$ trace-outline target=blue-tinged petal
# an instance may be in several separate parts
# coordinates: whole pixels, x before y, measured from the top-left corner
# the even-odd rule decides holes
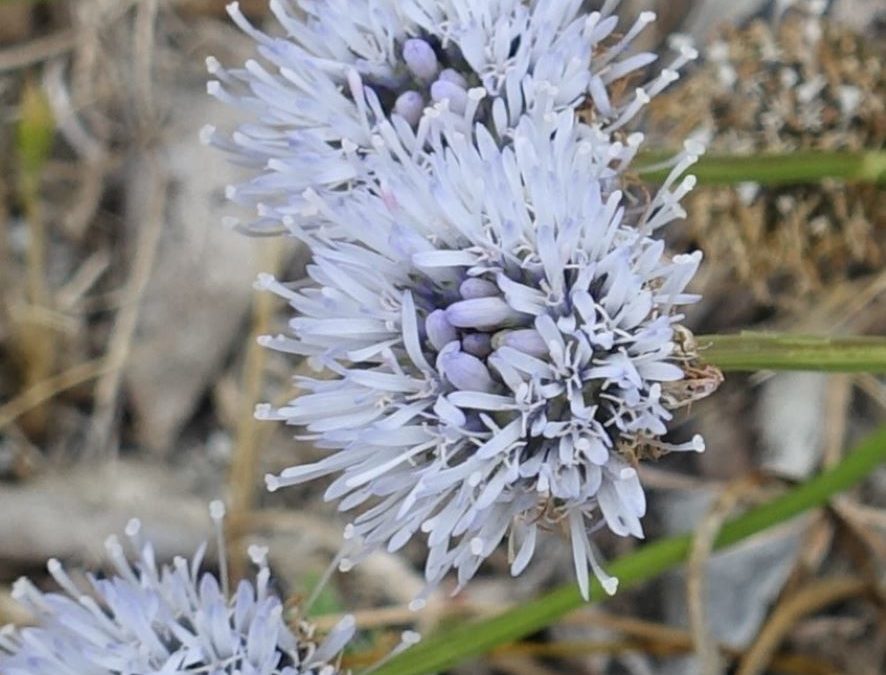
[[[516,403],[512,397],[474,391],[458,391],[451,393],[446,397],[451,404],[460,408],[491,411],[502,411],[513,410],[518,407]]]
[[[424,372],[430,372],[432,369],[425,357],[420,344],[417,320],[415,307],[412,295],[409,291],[404,291],[402,298],[402,325],[404,346],[413,364]]]

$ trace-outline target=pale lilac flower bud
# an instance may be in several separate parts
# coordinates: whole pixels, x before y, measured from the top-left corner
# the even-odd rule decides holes
[[[428,338],[433,347],[439,351],[443,349],[446,345],[458,339],[458,335],[456,329],[449,321],[446,315],[446,311],[442,309],[437,309],[430,313],[427,318],[425,323],[425,327]]]
[[[463,350],[468,353],[481,358],[484,358],[492,352],[491,337],[488,333],[473,333],[465,336],[461,342]]]
[[[492,282],[482,279],[472,277],[463,281],[459,287],[460,296],[465,299],[471,299],[498,296],[500,293],[498,286]]]
[[[439,71],[439,63],[433,48],[425,41],[421,39],[409,39],[404,43],[403,52],[403,59],[410,70],[418,79],[429,81],[433,79]]]
[[[534,329],[520,329],[516,330],[504,331],[496,335],[493,341],[493,345],[496,349],[501,346],[507,346],[527,354],[538,357],[545,357],[549,352],[548,346],[544,341],[540,334]]]
[[[449,108],[451,111],[459,114],[464,112],[466,108],[468,100],[467,91],[459,85],[445,80],[437,80],[431,86],[430,92],[432,99],[436,102],[441,102],[445,100],[449,102]]]
[[[468,89],[468,81],[461,73],[451,68],[445,68],[439,75],[438,80],[452,83],[464,89]]]
[[[422,96],[419,92],[410,90],[405,92],[398,97],[395,103],[394,112],[401,116],[412,126],[417,126],[421,118],[422,113],[425,107],[425,102]]]
[[[473,328],[498,326],[525,318],[521,313],[515,310],[500,296],[494,297],[481,297],[468,299],[452,303],[446,310],[446,318],[453,326],[461,328]]]
[[[439,367],[444,375],[451,384],[460,390],[490,393],[496,389],[496,385],[484,363],[474,355],[459,351],[455,349],[441,351],[439,358]]]

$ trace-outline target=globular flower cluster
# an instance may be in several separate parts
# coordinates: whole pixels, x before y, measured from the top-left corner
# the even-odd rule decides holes
[[[702,259],[699,253],[668,258],[653,230],[684,214],[678,203],[695,179],[677,177],[696,158],[692,144],[651,203],[629,205],[608,162],[595,160],[594,145],[571,110],[539,122],[527,116],[516,126],[513,142],[503,149],[479,126],[476,145],[454,128],[433,139],[427,172],[393,166],[370,191],[325,201],[315,196],[317,210],[341,236],[325,238],[323,228],[299,233],[314,253],[308,281],[291,288],[264,276],[260,283],[286,297],[298,314],[290,323],[292,335],[265,339],[266,345],[310,357],[328,376],[297,380],[303,394],[281,409],[261,408],[260,415],[299,426],[330,456],[267,478],[271,490],[335,473],[325,497],[340,500],[342,510],[370,505],[346,530],[354,545],[351,563],[380,546],[396,551],[420,530],[428,535],[427,581],[431,589],[454,567],[463,586],[506,536],[513,552],[512,571],[517,575],[531,559],[539,529],[563,525],[570,535],[578,579],[586,596],[588,565],[611,593],[616,583],[599,566],[588,534],[604,522],[616,534],[641,537],[645,498],[631,459],[638,449],[703,450],[701,438],[673,446],[659,441],[673,413],[688,397],[674,324],[681,318],[677,308],[698,299],[684,291]]]
[[[259,205],[259,218],[247,226],[253,233],[283,232],[285,220],[311,209],[305,198],[313,192],[354,189],[373,171],[373,158],[379,145],[388,145],[392,136],[412,157],[424,149],[431,128],[442,120],[469,133],[475,123],[484,126],[499,144],[507,144],[522,115],[537,117],[579,107],[591,110],[595,126],[614,135],[656,94],[678,77],[677,70],[697,53],[685,44],[670,64],[640,88],[628,83],[656,57],[649,53],[628,54],[632,41],[656,16],[645,11],[625,33],[617,35],[617,18],[611,14],[619,2],[608,0],[599,11],[585,14],[580,0],[482,0],[296,0],[270,0],[270,7],[285,35],[273,38],[252,26],[234,2],[227,8],[234,21],[257,42],[262,62],[250,59],[242,69],[224,69],[216,59],[209,59],[209,92],[224,102],[244,109],[252,119],[229,135],[210,126],[203,131],[205,141],[223,148],[258,173],[249,182],[227,188],[230,199],[249,206]]]
[[[141,539],[139,521],[132,520],[125,531],[136,560],[134,567],[128,560],[124,547],[115,536],[108,539],[106,548],[117,574],[104,578],[89,575],[87,589],[74,581],[57,560],[50,560],[47,568],[64,593],[43,593],[27,579],[20,579],[12,594],[35,618],[38,625],[17,630],[7,628],[0,632],[0,671],[5,675],[171,675],[189,673],[212,675],[334,675],[341,673],[336,658],[355,631],[353,616],[342,619],[320,645],[315,642],[311,625],[302,622],[294,631],[286,624],[281,601],[269,588],[270,573],[264,548],[252,547],[249,552],[259,569],[254,582],[243,580],[231,596],[223,573],[221,586],[215,575],[199,572],[206,547],[201,547],[190,561],[178,557],[172,566],[157,566],[152,545]],[[224,513],[218,501],[211,507],[217,523]]]
[[[590,534],[604,526],[619,535],[641,537],[646,501],[636,468],[638,459],[673,450],[703,450],[700,437],[675,445],[662,440],[674,410],[709,392],[717,377],[697,378],[691,335],[679,325],[681,307],[698,299],[685,291],[701,260],[701,253],[670,257],[654,232],[685,213],[679,202],[696,180],[683,174],[703,149],[689,142],[656,195],[630,192],[626,174],[643,134],[626,132],[626,125],[696,52],[683,43],[675,60],[637,89],[628,86],[655,57],[629,53],[630,43],[655,16],[646,12],[623,35],[616,35],[615,1],[585,15],[582,2],[530,0],[405,0],[298,2],[307,18],[296,20],[292,6],[273,0],[270,7],[289,35],[274,39],[254,29],[232,6],[233,19],[256,40],[272,72],[254,62],[230,72],[210,61],[212,94],[252,111],[256,122],[243,125],[228,141],[211,129],[205,135],[256,168],[258,176],[228,192],[234,200],[258,207],[257,232],[289,231],[311,249],[308,277],[290,286],[264,275],[258,284],[285,297],[296,312],[287,335],[263,338],[264,345],[308,358],[322,376],[297,378],[302,395],[280,409],[261,405],[258,416],[290,423],[327,455],[315,463],[291,467],[266,479],[271,490],[327,476],[335,477],[325,494],[345,511],[360,510],[346,529],[345,569],[380,547],[394,552],[422,532],[428,543],[425,596],[454,569],[460,589],[505,539],[516,575],[531,561],[541,530],[561,530],[569,537],[581,593],[589,595],[589,568],[611,594],[617,583],[602,567]]]

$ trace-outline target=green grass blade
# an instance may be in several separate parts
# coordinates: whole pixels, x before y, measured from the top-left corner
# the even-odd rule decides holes
[[[878,150],[862,152],[801,151],[784,154],[770,154],[739,156],[715,155],[705,155],[687,172],[695,175],[701,184],[722,185],[746,182],[754,182],[766,185],[777,185],[815,183],[827,178],[841,179],[850,182],[867,182],[881,184],[886,182],[886,152]],[[636,161],[638,165],[654,167],[677,153],[667,154],[658,151],[640,154]],[[637,170],[642,178],[651,182],[661,182],[668,174],[670,169],[652,168],[648,170],[641,168]]]
[[[544,628],[584,604],[575,584],[560,588],[541,598],[514,608],[490,619],[468,622],[433,636],[395,658],[376,671],[373,675],[420,675],[437,672],[483,654],[498,646],[517,640]],[[812,508],[825,504],[829,498],[858,482],[886,460],[886,426],[864,441],[838,465],[766,504],[755,508],[732,520],[724,526],[715,544],[718,549],[737,543],[755,534],[786,521]],[[621,589],[636,586],[683,562],[687,557],[691,542],[690,534],[654,542],[608,565],[609,572],[619,577]],[[595,580],[592,587],[592,602],[606,598]]]
[[[828,337],[756,332],[744,332],[734,335],[703,335],[696,338],[700,354],[703,359],[725,371],[786,370],[808,370],[813,371],[886,373],[886,337],[871,336]]]

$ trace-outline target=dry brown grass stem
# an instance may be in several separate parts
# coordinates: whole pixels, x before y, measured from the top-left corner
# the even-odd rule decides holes
[[[786,314],[781,323],[795,332],[826,332],[832,335],[843,333],[862,332],[869,329],[872,321],[877,319],[876,314],[869,311],[872,304],[879,301],[886,292],[886,271],[853,280],[843,281],[827,291],[818,298],[814,307],[808,307],[801,315]]]
[[[11,400],[0,406],[0,430],[31,410],[50,400],[60,393],[108,373],[114,366],[106,358],[97,358],[77,365],[54,376],[36,383]]]
[[[665,643],[654,643],[644,640],[628,638],[613,640],[564,640],[547,643],[538,643],[526,642],[506,646],[494,651],[493,656],[507,656],[522,655],[543,658],[563,658],[598,655],[616,655],[634,652],[640,652],[657,656],[669,656],[684,653],[689,649],[689,645],[680,645]]]
[[[555,675],[555,673],[563,673],[562,668],[552,665],[547,665],[541,662],[527,659],[520,655],[512,656],[507,654],[492,657],[496,673],[500,672],[503,675]]]
[[[859,538],[869,547],[876,561],[886,561],[886,510],[862,504],[847,495],[839,495],[832,500],[832,507],[842,520],[852,531]]]
[[[151,192],[146,221],[137,224],[137,236],[133,253],[132,270],[126,286],[125,299],[116,317],[113,330],[108,344],[106,357],[109,367],[96,386],[92,424],[89,447],[91,451],[100,455],[107,451],[115,417],[123,368],[129,356],[136,327],[141,304],[153,267],[163,226],[167,192],[166,180],[161,171],[156,156],[148,152],[144,163],[145,173],[144,183]]]
[[[640,639],[631,639],[604,641],[563,641],[552,643],[522,643],[505,647],[494,653],[493,657],[497,663],[498,659],[506,657],[511,658],[518,655],[542,658],[562,658],[601,655],[619,656],[634,653],[657,657],[673,657],[692,651],[691,638],[684,633],[677,642],[657,642]],[[787,675],[838,675],[838,671],[833,665],[821,660],[797,654],[776,655],[772,660],[773,667],[780,673]],[[725,655],[738,656],[738,651],[727,647],[721,647]],[[708,675],[708,671],[698,671]]]
[[[561,623],[568,625],[592,626],[620,634],[624,639],[601,641],[560,641],[552,644],[538,643],[521,643],[508,645],[497,650],[489,656],[498,664],[500,659],[522,656],[548,657],[586,656],[596,654],[615,655],[634,652],[658,656],[671,656],[685,654],[694,650],[694,637],[689,631],[637,618],[621,616],[594,609],[576,612],[565,618]],[[415,613],[405,606],[388,607],[351,612],[361,629],[376,630],[408,625],[415,621]],[[423,612],[432,614],[435,619],[475,618],[503,611],[506,607],[500,604],[483,604],[470,601],[430,602]],[[772,666],[780,672],[799,675],[837,675],[837,669],[826,661],[793,654],[777,654],[771,659]],[[310,619],[321,633],[329,630],[341,620],[342,614],[329,614]],[[715,643],[716,650],[728,658],[740,658],[744,650],[731,645]]]
[[[101,163],[106,162],[107,151],[102,141],[103,133],[97,135],[82,124],[77,113],[77,103],[70,100],[69,87],[78,93],[77,101],[100,101],[96,88],[108,59],[101,51],[103,34],[112,23],[134,7],[131,69],[126,76],[133,84],[134,94],[128,104],[134,109],[136,125],[132,135],[135,152],[129,152],[126,158],[141,187],[137,194],[130,194],[129,224],[137,234],[130,250],[129,273],[123,292],[123,299],[115,317],[106,349],[110,369],[96,384],[93,413],[86,450],[98,456],[110,450],[124,367],[130,354],[143,299],[153,268],[165,219],[168,180],[154,144],[159,134],[153,104],[153,71],[156,23],[160,0],[97,0],[90,3],[77,4],[72,8],[78,39],[68,79],[60,68],[48,69],[45,85],[54,109],[59,116],[61,130],[83,156],[101,173]],[[91,207],[83,210],[88,219]]]
[[[782,601],[773,611],[751,647],[741,659],[736,675],[762,675],[767,672],[777,649],[787,634],[801,618],[836,602],[861,595],[872,590],[872,586],[866,581],[856,577],[842,576],[815,581]]]
[[[659,653],[663,655],[685,653],[694,650],[694,638],[689,631],[637,618],[620,616],[596,610],[578,612],[567,618],[566,623],[578,623],[607,629],[616,632],[641,643],[642,647],[638,651],[648,654]],[[776,655],[772,662],[781,672],[802,675],[836,675],[837,670],[826,662],[819,659],[814,660],[796,655]],[[717,648],[722,654],[731,658],[736,658],[742,656],[742,650],[734,646],[725,644],[716,644]]]
[[[553,643],[520,643],[503,646],[489,656],[498,664],[500,659],[531,656],[538,657],[572,657],[598,654],[611,655],[634,653],[665,657],[686,654],[694,649],[693,637],[689,631],[637,618],[620,616],[597,610],[577,612],[564,619],[563,624],[593,626],[619,634],[623,638],[603,641],[560,641]],[[382,629],[408,625],[415,620],[415,613],[405,607],[398,606],[353,612],[358,626],[364,629]],[[837,669],[825,661],[792,654],[778,654],[772,660],[772,664],[780,672],[799,675],[836,675]],[[500,605],[479,604],[470,602],[430,602],[424,611],[430,611],[437,619],[472,618],[501,611],[505,608]],[[328,631],[343,617],[339,614],[316,617],[311,620],[321,632]],[[723,644],[714,644],[721,654],[731,658],[741,657],[744,651],[734,646]]]
[[[884,411],[886,411],[886,385],[877,377],[869,373],[853,374],[853,383],[879,406]]]
[[[825,396],[825,414],[822,449],[823,464],[824,468],[832,468],[841,460],[850,412],[852,385],[851,375],[843,374],[836,374],[829,376]]]
[[[25,174],[21,179],[21,192],[30,236],[26,253],[27,265],[27,285],[31,302],[38,305],[44,305],[48,297],[45,281],[45,227],[39,201],[39,177]]]
[[[240,413],[237,422],[235,448],[229,472],[229,511],[233,519],[252,510],[260,466],[259,450],[262,445],[254,410],[261,397],[268,351],[258,344],[258,337],[269,332],[274,313],[275,299],[269,292],[256,293],[253,308],[250,333],[242,377]],[[245,561],[242,548],[242,537],[232,532],[228,542],[231,579],[236,580],[242,578],[245,572]],[[277,273],[282,255],[279,240],[257,242],[261,253],[261,268],[273,274]]]
[[[706,565],[713,551],[715,540],[725,522],[743,498],[758,487],[757,481],[752,478],[746,477],[727,486],[703,518],[695,530],[687,565],[686,593],[690,628],[694,650],[699,662],[699,669],[707,675],[715,675],[724,671],[719,649],[710,632],[706,609]]]
[[[93,253],[83,261],[69,281],[55,293],[55,303],[59,312],[73,312],[110,266],[111,262],[110,254],[103,248]]]
[[[33,616],[23,608],[21,604],[13,598],[10,589],[4,587],[0,587],[0,625],[15,625],[20,626],[33,622]]]
[[[76,46],[78,37],[77,31],[73,29],[64,29],[46,36],[31,39],[26,42],[9,47],[0,50],[0,73],[8,72],[34,65],[66,53]]]
[[[845,302],[837,305],[836,310],[831,316],[837,317],[837,321],[833,325],[834,330],[843,329],[853,329],[859,324],[863,330],[866,326],[874,318],[868,310],[872,304],[878,301],[886,292],[886,271],[862,279],[856,284],[848,285],[846,295]],[[823,316],[821,321],[827,321]]]
[[[159,8],[159,0],[143,0],[137,4],[134,26],[133,59],[134,78],[138,85],[135,109],[141,130],[154,130],[156,110],[154,99],[154,79],[153,75],[154,53],[156,40],[155,35],[156,24]]]
[[[64,61],[60,59],[48,63],[44,69],[43,78],[43,88],[52,111],[57,130],[78,155],[86,160],[83,164],[75,164],[75,172],[70,178],[82,178],[84,170],[92,174],[97,169],[109,170],[107,157],[108,151],[104,144],[86,127],[79,116],[77,107],[72,99],[67,70]],[[77,57],[85,47],[80,46],[77,53]]]

